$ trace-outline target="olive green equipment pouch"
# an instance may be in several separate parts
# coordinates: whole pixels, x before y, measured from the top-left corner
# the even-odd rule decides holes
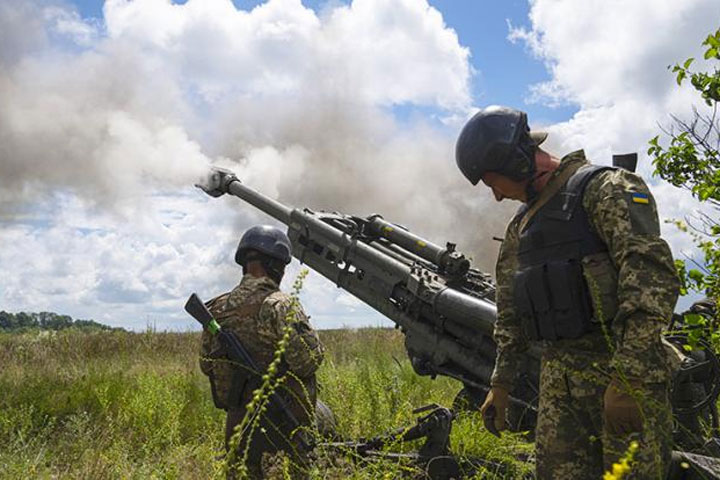
[[[225,410],[238,407],[250,377],[253,373],[243,371],[241,366],[235,364],[227,358],[227,353],[222,346],[209,354],[208,358],[212,365],[208,373],[214,405],[218,408]]]
[[[617,294],[618,286],[618,273],[607,251],[595,254],[589,255],[582,259],[583,275],[586,281],[592,302],[593,310],[592,323],[598,323],[611,324],[618,310],[618,298]]]

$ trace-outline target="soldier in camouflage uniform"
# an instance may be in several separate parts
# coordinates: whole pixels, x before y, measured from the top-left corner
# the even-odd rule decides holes
[[[219,296],[208,302],[208,308],[223,328],[234,332],[260,368],[261,372],[250,372],[229,361],[223,347],[213,335],[203,332],[200,363],[202,371],[209,377],[214,401],[217,407],[226,410],[226,447],[229,459],[229,478],[237,478],[237,467],[243,459],[246,446],[250,443],[245,462],[249,478],[258,479],[267,474],[267,464],[273,462],[273,456],[290,458],[292,479],[305,477],[308,469],[307,454],[300,446],[297,431],[293,431],[282,413],[269,407],[255,428],[247,427],[241,432],[236,431],[246,414],[246,406],[253,398],[253,393],[262,383],[260,376],[265,374],[284,335],[288,333],[289,337],[277,376],[282,379],[278,391],[301,426],[307,428],[313,425],[317,392],[315,373],[323,358],[322,347],[299,303],[278,289],[285,267],[290,261],[291,246],[288,237],[278,228],[267,226],[257,226],[248,230],[241,239],[235,259],[243,268],[243,279],[231,292]]]
[[[505,415],[519,363],[519,355],[533,342],[542,347],[540,393],[536,434],[536,470],[538,479],[598,479],[627,449],[633,439],[639,443],[630,479],[664,479],[670,461],[672,420],[668,397],[670,366],[660,333],[671,317],[680,287],[669,247],[661,237],[655,201],[642,179],[629,171],[590,165],[581,150],[557,159],[538,147],[547,134],[529,131],[525,113],[505,107],[491,107],[477,113],[464,128],[457,142],[456,159],[461,171],[475,185],[482,179],[499,201],[506,198],[524,202],[507,227],[496,269],[498,316],[494,334],[497,345],[496,363],[488,395],[480,410],[498,431],[505,428]]]

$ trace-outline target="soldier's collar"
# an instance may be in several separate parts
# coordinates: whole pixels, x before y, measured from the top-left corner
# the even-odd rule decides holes
[[[558,177],[565,177],[564,172],[570,168],[577,170],[577,166],[588,163],[583,149],[574,151],[561,158],[559,166],[551,173],[551,175],[542,191],[551,190],[549,191],[557,190]],[[544,196],[541,191],[535,195],[525,204],[531,207],[537,202],[539,198]],[[564,184],[567,178],[559,180]]]
[[[551,176],[546,185],[546,186],[554,183],[557,177],[561,176],[563,172],[572,166],[579,164],[588,163],[585,155],[584,150],[581,149],[570,153],[561,158],[560,163],[556,169],[552,172]]]
[[[261,277],[257,277],[250,274],[246,274],[242,276],[241,285],[265,286],[277,289],[279,288],[279,284],[269,277],[265,276]]]
[[[578,161],[587,162],[586,156],[585,155],[584,150],[580,149],[567,154],[560,160],[560,165],[562,166],[565,164],[574,162]]]

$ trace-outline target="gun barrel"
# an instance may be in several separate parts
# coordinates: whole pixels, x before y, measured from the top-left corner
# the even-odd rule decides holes
[[[271,216],[285,225],[289,225],[292,210],[291,208],[252,189],[244,185],[236,178],[227,183],[227,192],[242,199],[255,207]]]

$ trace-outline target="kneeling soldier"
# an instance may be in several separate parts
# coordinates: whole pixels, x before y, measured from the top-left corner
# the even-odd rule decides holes
[[[323,350],[318,338],[298,302],[278,289],[286,267],[291,262],[291,244],[286,234],[276,227],[256,226],[245,232],[237,249],[235,260],[243,269],[242,281],[232,291],[216,297],[207,304],[213,316],[224,329],[232,331],[243,344],[259,368],[260,372],[250,372],[229,360],[223,346],[210,334],[203,332],[200,363],[203,373],[209,377],[215,405],[227,411],[225,440],[229,461],[229,478],[235,478],[243,460],[249,479],[263,478],[263,454],[273,455],[281,451],[290,459],[292,478],[302,478],[307,472],[307,457],[301,446],[298,429],[293,430],[284,414],[269,406],[255,428],[250,421],[241,431],[236,431],[246,414],[246,408],[272,361],[281,339],[289,331],[289,338],[276,377],[282,379],[277,390],[303,429],[313,426],[317,389],[315,373],[323,358]]]

